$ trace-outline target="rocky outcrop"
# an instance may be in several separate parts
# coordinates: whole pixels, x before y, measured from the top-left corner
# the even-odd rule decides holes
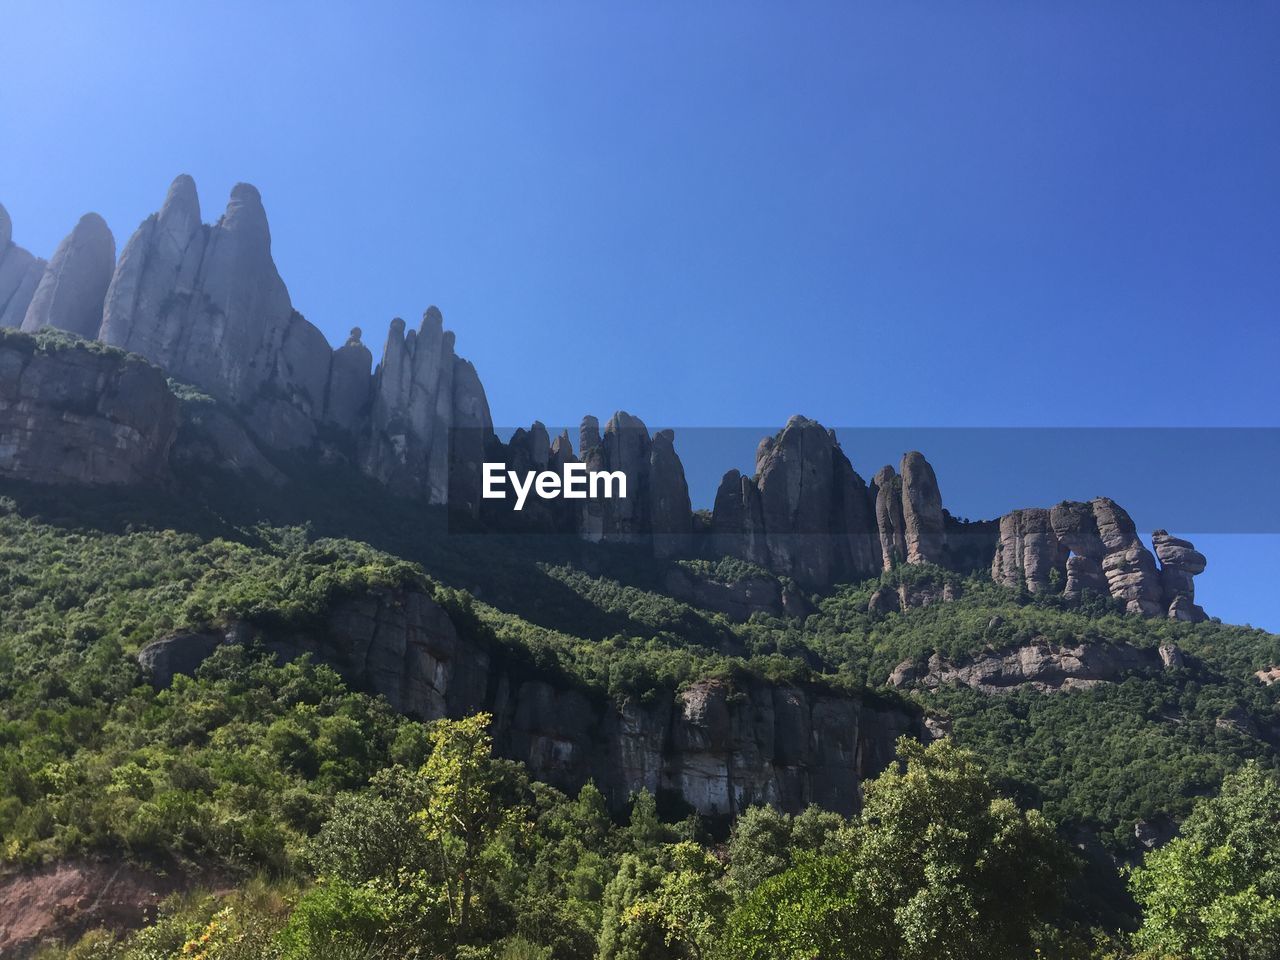
[[[0,337],[0,475],[48,483],[117,484],[153,484],[168,478],[168,455],[178,427],[178,404],[159,369],[116,351],[9,332]]]
[[[908,564],[940,564],[944,562],[945,533],[941,495],[934,471],[922,454],[912,450],[904,455],[900,465],[904,534]]]
[[[578,513],[578,535],[592,542],[637,543],[650,545],[656,556],[667,557],[688,552],[691,548],[693,521],[684,468],[674,446],[674,431],[660,430],[651,438],[644,421],[624,411],[617,411],[609,420],[601,437],[596,417],[585,416],[580,429],[580,456],[589,473],[621,471],[626,477],[626,497],[586,499]]]
[[[1011,587],[1023,584],[1033,593],[1046,592],[1061,584],[1065,574],[1067,549],[1059,540],[1054,530],[1049,509],[1030,508],[1013,511],[1000,519],[1000,537],[992,567],[992,579]]]
[[[1207,619],[1204,609],[1195,603],[1194,577],[1203,572],[1207,565],[1207,560],[1189,541],[1172,536],[1162,529],[1153,532],[1152,537],[1153,548],[1160,563],[1160,580],[1169,618],[1192,622],[1201,622]]]
[[[287,478],[269,459],[237,418],[220,404],[210,398],[198,400],[183,400],[180,405],[180,426],[171,454],[171,462],[186,469],[227,471],[240,476],[250,477],[277,487],[285,485]]]
[[[223,216],[212,226],[203,225],[194,183],[186,176],[175,179],[161,211],[145,220],[127,244],[108,289],[99,336],[105,342],[139,354],[163,367],[173,378],[195,385],[241,410],[253,431],[276,449],[308,446],[323,415],[332,353],[323,334],[295,311],[272,258],[270,232],[259,192],[248,184],[235,185]]]
[[[454,353],[454,333],[444,330],[441,311],[430,306],[417,330],[407,330],[404,321],[398,318],[391,322],[383,357],[374,375],[369,430],[361,445],[360,460],[362,470],[400,494],[418,496],[433,504],[454,503],[474,513],[480,501],[480,471],[486,445],[493,440],[488,404],[473,367]],[[458,463],[458,474],[451,476],[453,463]]]
[[[22,326],[29,305],[46,267],[46,263],[12,241],[12,221],[6,209],[0,204],[0,327],[13,328]]]
[[[325,396],[324,421],[355,436],[359,433],[368,416],[371,396],[373,360],[372,353],[362,342],[362,329],[354,327],[344,345],[333,352]]]
[[[783,588],[775,578],[761,574],[744,576],[727,582],[694,573],[680,566],[674,566],[666,575],[664,582],[665,591],[675,598],[705,609],[721,613],[736,622],[744,622],[757,612],[779,617],[785,613]]]
[[[859,806],[861,780],[880,772],[891,760],[898,735],[920,735],[918,718],[903,707],[810,687],[788,686],[757,680],[734,683],[709,679],[649,704],[616,703],[573,686],[532,676],[526,667],[506,664],[498,652],[459,635],[445,611],[422,591],[381,589],[334,603],[322,633],[271,635],[243,622],[224,630],[181,633],[155,641],[138,655],[153,684],[165,686],[177,672],[190,672],[223,642],[260,643],[284,660],[307,654],[334,666],[354,686],[386,697],[397,710],[423,719],[491,712],[496,748],[504,755],[527,763],[535,777],[572,792],[592,778],[616,809],[624,806],[634,791],[671,792],[704,815],[734,815],[754,803],[771,803],[794,812],[814,803],[849,814]]]
[[[880,469],[869,488],[853,468],[832,433],[808,418],[793,417],[779,434],[762,441],[757,451],[755,477],[746,479],[733,470],[723,478],[714,503],[711,546],[715,552],[749,559],[809,586],[824,587],[843,580],[863,579],[902,564],[947,563],[946,522],[935,473],[921,454],[912,451],[903,457],[901,477],[891,466]]]
[[[890,570],[898,565],[906,562],[907,550],[905,535],[905,519],[903,515],[901,479],[892,466],[886,465],[875,474],[871,487],[874,500],[878,535],[880,544],[883,570]]]
[[[692,532],[692,509],[682,462],[674,448],[674,432],[668,428],[655,432],[650,452],[648,486],[649,510],[655,556],[664,557],[684,554],[690,551]]]
[[[1032,508],[1012,511],[1000,520],[1000,537],[991,568],[992,579],[1008,586],[1024,586],[1033,593],[1051,591],[1061,584],[1064,596],[1078,599],[1088,590],[1122,601],[1128,612],[1182,619],[1204,619],[1203,611],[1194,605],[1191,578],[1204,569],[1204,558],[1186,541],[1176,539],[1161,530],[1154,542],[1163,545],[1168,573],[1157,569],[1155,557],[1143,544],[1127,511],[1108,498],[1097,498],[1087,503],[1066,501],[1048,510]]]
[[[889,677],[890,686],[933,689],[946,684],[962,684],[984,693],[1001,693],[1027,688],[1042,692],[1054,692],[1084,689],[1103,683],[1118,682],[1131,673],[1155,673],[1181,665],[1181,655],[1170,644],[1168,649],[1140,649],[1127,644],[1084,641],[1061,645],[1039,636],[1026,645],[1001,652],[985,653],[962,662],[950,661],[935,653],[923,664],[909,659],[898,665]]]
[[[48,264],[34,292],[20,329],[33,333],[48,326],[88,338],[96,338],[102,317],[104,300],[115,265],[115,240],[105,221],[96,213],[85,215],[58,247]]]

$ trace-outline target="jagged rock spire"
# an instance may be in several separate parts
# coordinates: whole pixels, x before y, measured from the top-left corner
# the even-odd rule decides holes
[[[105,221],[96,212],[83,216],[76,226],[60,244],[48,264],[32,297],[21,326],[24,331],[31,332],[47,327],[65,330],[87,338],[96,338],[101,321],[104,300],[115,265],[115,240]]]
[[[12,241],[12,221],[6,209],[0,204],[0,327],[21,327],[29,305],[46,267],[46,263]]]

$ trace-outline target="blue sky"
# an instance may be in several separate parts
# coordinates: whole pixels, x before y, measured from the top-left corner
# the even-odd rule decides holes
[[[1277,426],[1280,419],[1280,6],[1262,3],[767,3],[255,4],[67,3],[6,0],[0,33],[0,199],[13,215],[16,241],[46,256],[85,210],[103,213],[122,244],[180,171],[196,176],[207,220],[216,218],[234,181],[258,185],[271,217],[277,262],[299,309],[338,343],[357,324],[377,353],[392,315],[413,319],[435,302],[480,372],[499,423],[564,422],[625,407],[655,425],[776,426],[797,411],[838,426]],[[1200,589],[1211,611],[1280,629],[1274,538],[1255,536],[1223,544]],[[1222,490],[1247,463],[1204,460],[1204,489]]]

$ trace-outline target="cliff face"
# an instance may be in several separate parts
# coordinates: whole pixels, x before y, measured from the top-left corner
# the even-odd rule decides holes
[[[49,483],[114,484],[155,484],[168,478],[168,457],[178,426],[177,403],[159,369],[118,352],[64,344],[47,345],[27,336],[0,336],[0,475]]]
[[[706,815],[734,815],[753,803],[767,802],[795,812],[812,803],[849,813],[859,804],[861,780],[880,772],[891,760],[897,736],[918,734],[918,719],[904,708],[878,705],[831,692],[755,681],[743,686],[712,680],[695,684],[674,698],[648,705],[617,704],[568,685],[525,676],[500,662],[494,651],[460,636],[444,610],[422,592],[381,590],[334,604],[323,632],[285,636],[262,635],[248,624],[235,624],[225,631],[181,634],[155,641],[138,658],[154,683],[167,686],[176,672],[191,673],[220,643],[259,640],[285,660],[308,653],[338,669],[357,688],[384,695],[397,710],[424,719],[457,717],[483,710],[493,714],[495,743],[502,754],[526,763],[535,777],[572,792],[592,778],[616,807],[622,807],[636,790],[670,793]]]

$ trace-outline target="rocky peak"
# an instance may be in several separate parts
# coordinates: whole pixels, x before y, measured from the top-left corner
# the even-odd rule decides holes
[[[927,563],[940,564],[944,562],[945,533],[940,489],[933,468],[919,451],[910,451],[903,456],[900,467],[902,486],[902,504],[907,563],[915,565]]]
[[[76,226],[60,244],[46,267],[27,309],[22,325],[24,331],[33,332],[45,327],[54,327],[88,338],[96,338],[101,321],[104,301],[115,265],[115,240],[105,221],[94,212],[83,216]]]
[[[1062,582],[1064,597],[1079,598],[1087,589],[1123,601],[1127,611],[1150,616],[1167,615],[1176,619],[1204,619],[1204,612],[1194,604],[1193,576],[1204,570],[1204,559],[1188,542],[1159,531],[1152,537],[1158,553],[1164,553],[1159,571],[1154,556],[1142,543],[1130,515],[1110,498],[1097,498],[1087,503],[1065,501],[1049,510],[1033,508],[1014,510],[1000,519],[1000,540],[992,564],[992,579],[1010,586],[1024,585],[1033,592],[1045,592]]]
[[[12,222],[8,211],[0,204],[0,327],[21,327],[29,305],[46,267],[46,263],[12,241]]]

